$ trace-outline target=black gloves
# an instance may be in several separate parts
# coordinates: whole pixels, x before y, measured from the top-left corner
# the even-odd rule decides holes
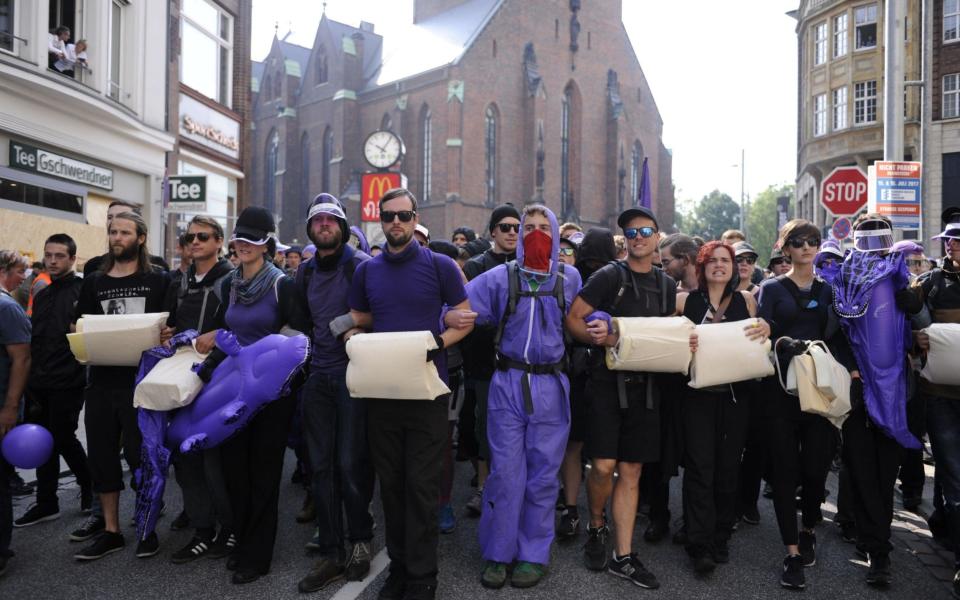
[[[905,288],[895,293],[895,304],[899,309],[909,315],[913,315],[919,313],[923,307],[923,303],[919,296],[909,288]]]
[[[433,361],[444,349],[444,341],[442,337],[437,334],[433,334],[434,339],[438,347],[438,348],[432,350],[428,350],[426,356],[426,361],[429,362]]]
[[[852,378],[851,383],[850,398],[851,410],[855,410],[864,405],[864,392],[862,379],[858,378]]]
[[[195,371],[199,378],[205,383],[209,383],[216,366],[208,357],[195,369]]]

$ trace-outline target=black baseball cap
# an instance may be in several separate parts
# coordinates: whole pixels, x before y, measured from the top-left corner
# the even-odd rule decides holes
[[[620,214],[617,220],[618,226],[623,230],[631,220],[638,217],[644,217],[653,221],[656,228],[659,229],[659,226],[656,217],[652,211],[645,207],[633,207],[625,210]]]

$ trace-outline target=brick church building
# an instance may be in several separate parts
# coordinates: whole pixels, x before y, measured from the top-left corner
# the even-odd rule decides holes
[[[662,119],[621,19],[621,0],[414,0],[413,22],[388,41],[376,33],[374,25],[364,22],[356,28],[322,17],[311,49],[276,39],[263,63],[253,63],[251,169],[246,179],[248,201],[270,208],[277,216],[282,241],[305,240],[304,221],[308,199],[325,190],[341,198],[352,222],[360,222],[360,177],[373,169],[364,159],[363,142],[372,131],[389,130],[402,138],[406,153],[392,169],[401,171],[420,202],[421,221],[436,236],[447,237],[456,226],[467,225],[483,232],[491,208],[501,203],[544,202],[564,220],[588,226],[614,226],[616,215],[637,196],[643,159],[647,157],[654,208],[664,229],[675,222],[670,152],[662,143]]]

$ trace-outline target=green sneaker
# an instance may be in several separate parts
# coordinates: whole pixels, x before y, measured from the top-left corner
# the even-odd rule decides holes
[[[481,575],[481,583],[484,587],[492,589],[497,589],[501,588],[505,585],[507,576],[506,564],[494,561],[487,561]]]
[[[544,565],[523,561],[519,561],[513,571],[511,581],[512,586],[518,588],[529,588],[538,584],[545,574],[545,569]]]

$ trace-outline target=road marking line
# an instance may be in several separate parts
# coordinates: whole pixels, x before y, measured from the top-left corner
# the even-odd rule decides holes
[[[353,600],[359,596],[376,578],[387,566],[390,562],[385,547],[377,554],[371,562],[370,571],[365,579],[361,581],[350,582],[343,586],[330,600]]]

